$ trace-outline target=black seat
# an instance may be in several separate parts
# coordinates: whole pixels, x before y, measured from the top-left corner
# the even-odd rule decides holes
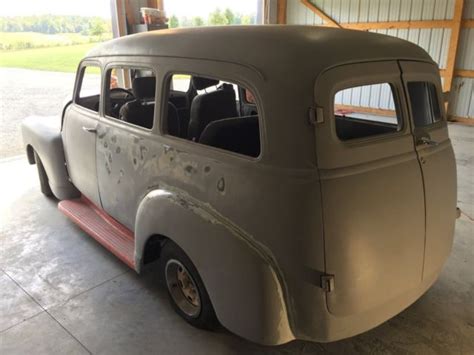
[[[237,111],[235,93],[231,85],[225,85],[222,87],[215,91],[199,95],[194,98],[191,104],[189,125],[188,128],[188,139],[195,141],[199,141],[199,137],[206,126],[211,122],[225,118],[238,116]],[[196,77],[192,77],[192,86],[197,90],[202,90],[218,84],[218,80]]]
[[[199,143],[223,149],[250,156],[257,157],[260,153],[260,138],[258,116],[248,116],[244,117],[240,117],[223,119],[209,123],[200,136]]]
[[[168,102],[167,117],[167,130],[168,134],[179,137],[181,137],[181,129],[180,118],[178,114],[178,111],[175,105],[170,102]]]
[[[153,120],[155,104],[155,93],[156,81],[155,77],[138,77],[133,80],[132,85],[132,90],[135,97],[135,100],[128,102],[121,107],[119,114],[119,119],[140,126],[151,129],[153,126]]]

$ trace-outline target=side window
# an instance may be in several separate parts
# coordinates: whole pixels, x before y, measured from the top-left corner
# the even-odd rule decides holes
[[[90,110],[97,112],[99,111],[100,96],[101,90],[101,74],[99,66],[86,66],[81,68],[81,73],[80,80],[79,89],[78,93],[76,97],[75,103]]]
[[[182,74],[174,74],[170,79],[166,119],[164,121],[164,130],[167,134],[194,142],[249,156],[256,157],[260,155],[260,143],[259,120],[257,109],[253,115],[247,115],[241,107],[239,100],[239,93],[241,89],[238,85],[226,81],[198,76],[189,77],[191,89],[188,93],[192,93],[191,97],[182,98],[170,89],[176,87],[176,83],[186,76]]]
[[[153,69],[121,66],[108,69],[106,80],[109,86],[105,97],[105,116],[148,129],[153,128],[155,106],[156,88],[156,77]]]
[[[337,92],[334,98],[334,111],[336,127],[336,131],[338,138],[344,141],[349,140],[396,132],[400,130],[402,126],[402,120],[397,113],[395,96],[392,85],[388,83],[380,83],[378,84],[365,85],[348,88]]]
[[[435,85],[433,83],[423,82],[408,82],[408,93],[409,93],[411,109],[415,126],[420,127],[426,126],[437,122],[442,119],[441,112],[436,89]]]

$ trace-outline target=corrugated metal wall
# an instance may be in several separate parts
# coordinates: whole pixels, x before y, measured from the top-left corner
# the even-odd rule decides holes
[[[311,0],[315,5],[336,21],[340,23],[375,22],[419,20],[447,20],[452,19],[454,10],[454,0]],[[424,48],[439,65],[443,70],[446,66],[451,30],[444,28],[436,29],[409,29],[371,30],[375,32],[385,34],[405,39],[415,43]],[[474,118],[474,100],[473,96],[474,84],[474,79],[462,78],[455,78],[453,89],[451,112],[454,116]],[[287,0],[287,24],[298,24],[317,25],[324,24],[322,20],[298,0]],[[456,69],[474,69],[474,29],[463,29],[460,38],[458,62]],[[466,0],[464,12],[464,19],[474,19],[474,0]],[[384,107],[389,103],[382,103]]]
[[[474,78],[468,78],[456,77],[453,81],[451,100],[453,99],[450,112],[453,116],[462,117],[466,117],[474,119]],[[474,70],[474,28],[463,28],[461,31],[456,63],[455,67],[458,69],[470,70]],[[474,19],[474,0],[466,0],[463,15],[463,19]]]

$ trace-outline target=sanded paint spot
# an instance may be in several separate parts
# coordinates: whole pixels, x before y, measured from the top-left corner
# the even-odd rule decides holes
[[[225,192],[225,180],[223,177],[219,179],[217,183],[217,187],[218,191],[222,192],[221,193]]]

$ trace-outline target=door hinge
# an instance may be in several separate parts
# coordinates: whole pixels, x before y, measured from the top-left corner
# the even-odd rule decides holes
[[[320,282],[321,280],[321,288],[326,292],[332,292],[334,289],[334,275],[331,275],[327,274],[325,275],[321,275]]]
[[[324,123],[323,110],[321,107],[310,107],[308,111],[308,118],[309,122],[311,125],[315,125],[318,123]]]

